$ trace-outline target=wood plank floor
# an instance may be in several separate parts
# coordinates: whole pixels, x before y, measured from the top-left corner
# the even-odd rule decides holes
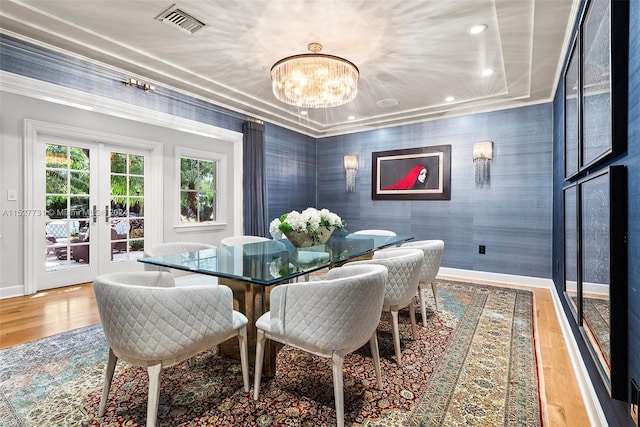
[[[5,348],[100,322],[91,283],[85,284],[39,292],[33,295],[0,300],[0,348]],[[555,313],[551,292],[545,289],[533,289],[537,306],[535,310],[537,324],[546,402],[546,410],[550,427],[559,427],[588,426],[589,422],[567,352],[560,326]]]

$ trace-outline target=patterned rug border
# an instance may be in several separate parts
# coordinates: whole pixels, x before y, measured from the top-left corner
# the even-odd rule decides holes
[[[452,285],[470,286],[483,290],[490,290],[494,292],[510,292],[516,295],[515,311],[529,320],[528,329],[521,323],[516,323],[511,335],[511,349],[514,350],[514,337],[526,332],[532,338],[533,354],[525,354],[522,346],[515,346],[516,356],[509,359],[520,363],[527,357],[533,368],[528,376],[521,370],[528,365],[522,363],[510,371],[511,378],[508,389],[506,407],[505,425],[527,426],[527,420],[518,418],[518,409],[522,409],[518,402],[522,402],[523,397],[517,393],[523,388],[510,386],[519,384],[529,378],[535,378],[537,392],[536,396],[526,396],[527,406],[532,410],[538,410],[540,426],[548,425],[545,405],[544,380],[542,373],[542,363],[539,347],[538,329],[535,314],[535,295],[532,290],[505,286],[451,279],[444,279],[437,282]],[[448,407],[452,397],[453,390],[459,380],[461,368],[456,370],[456,366],[461,366],[470,349],[465,352],[455,352],[456,341],[462,342],[476,331],[481,313],[484,309],[484,305],[470,304],[463,317],[464,323],[463,327],[459,324],[456,330],[455,336],[429,380],[427,388],[419,399],[405,426],[410,427],[444,426]],[[456,381],[442,381],[442,378],[453,379],[451,372],[458,372],[455,376]],[[486,300],[487,295],[478,294],[473,297]]]

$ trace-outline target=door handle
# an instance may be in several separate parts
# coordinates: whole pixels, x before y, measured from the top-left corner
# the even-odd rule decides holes
[[[93,223],[96,223],[97,221],[97,206],[95,205],[93,205],[92,220]]]
[[[105,205],[105,222],[108,223],[109,223],[109,219],[110,215],[109,210],[109,206],[107,205]]]

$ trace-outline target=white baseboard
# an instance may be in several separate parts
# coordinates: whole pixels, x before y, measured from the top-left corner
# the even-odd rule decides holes
[[[437,277],[465,280],[476,280],[511,285],[544,288],[550,289],[557,318],[561,328],[567,350],[589,420],[591,426],[608,427],[608,423],[605,416],[583,360],[568,320],[565,315],[559,295],[551,279],[487,272],[441,267]]]
[[[455,278],[471,280],[479,280],[496,283],[549,289],[554,288],[553,280],[549,279],[535,277],[514,275],[499,273],[460,269],[441,267],[440,268],[437,276],[445,276]]]
[[[24,286],[20,285],[16,285],[14,286],[0,287],[0,300],[3,299],[11,298],[20,296],[24,296],[25,294]]]

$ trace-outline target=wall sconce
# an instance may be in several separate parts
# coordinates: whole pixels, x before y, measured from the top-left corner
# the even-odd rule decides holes
[[[352,155],[344,155],[344,166],[346,173],[346,190],[349,192],[355,192],[355,182],[356,172],[358,169],[358,159],[356,155],[350,154]]]
[[[130,78],[123,82],[128,87],[133,86],[143,90],[148,93],[148,92],[156,90],[154,86],[147,83],[143,83],[142,81]]]
[[[475,181],[476,187],[481,187],[488,186],[490,182],[490,161],[493,155],[493,141],[481,141],[473,144],[473,160],[475,167]]]

